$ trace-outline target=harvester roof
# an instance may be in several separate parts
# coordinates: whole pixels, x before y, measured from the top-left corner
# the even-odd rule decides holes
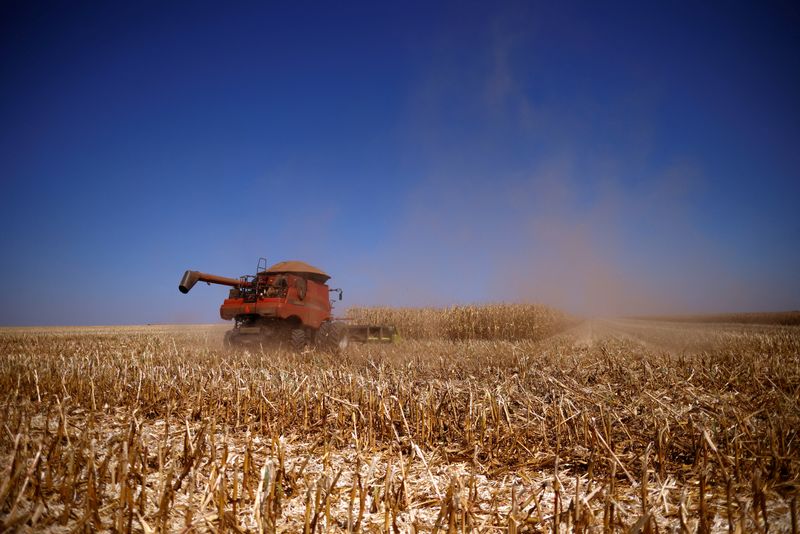
[[[307,275],[308,278],[322,283],[326,282],[331,276],[320,269],[301,261],[284,261],[275,264],[268,268],[265,272],[278,274],[279,273],[290,273]]]

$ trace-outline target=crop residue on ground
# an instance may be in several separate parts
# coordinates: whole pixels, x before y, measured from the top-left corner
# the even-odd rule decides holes
[[[440,330],[414,332],[426,323],[412,311],[361,310],[362,317],[390,317],[405,334],[396,344],[352,346],[345,355],[270,349],[228,352],[220,347],[226,326],[11,329],[0,330],[1,452],[0,513],[4,530],[67,532],[79,530],[155,531],[416,532],[657,532],[790,531],[797,512],[800,412],[800,330],[793,326],[688,324],[664,321],[589,321],[576,326],[542,307],[526,316],[517,308],[500,306],[483,310],[419,311],[437,319]],[[507,324],[511,315],[539,334],[526,338],[510,326],[506,336],[492,325]],[[511,314],[492,323],[491,314]],[[461,314],[449,323],[447,313]]]

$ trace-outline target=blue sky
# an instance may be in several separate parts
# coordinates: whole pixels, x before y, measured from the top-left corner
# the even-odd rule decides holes
[[[490,301],[541,301],[583,314],[800,309],[800,56],[797,3],[709,4],[452,3],[315,5],[309,4],[130,3],[60,4],[5,2],[0,9],[0,324],[106,324],[215,320],[225,288],[203,286],[183,297],[175,286],[186,268],[233,276],[253,272],[258,258],[302,259],[326,269],[345,291],[345,304],[435,305]]]

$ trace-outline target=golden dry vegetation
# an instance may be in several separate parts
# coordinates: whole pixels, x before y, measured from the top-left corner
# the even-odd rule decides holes
[[[397,344],[352,346],[344,356],[310,351],[299,355],[278,349],[232,352],[221,350],[224,326],[0,329],[0,453],[3,459],[0,486],[2,530],[66,532],[100,530],[144,532],[262,531],[303,532],[791,532],[797,525],[800,407],[800,329],[780,326],[753,328],[631,321],[591,321],[565,329],[564,316],[546,309],[502,307],[431,310],[358,310],[359,319],[397,323],[403,336]]]
[[[353,321],[361,323],[395,325],[401,338],[421,340],[495,340],[510,341],[542,339],[562,329],[575,321],[563,313],[547,306],[531,304],[489,304],[480,306],[455,306],[447,308],[411,308],[389,307],[351,308],[347,314]]]

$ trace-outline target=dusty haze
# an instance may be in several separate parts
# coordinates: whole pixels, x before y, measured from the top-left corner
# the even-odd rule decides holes
[[[622,315],[638,313],[682,313],[727,310],[765,310],[792,307],[789,299],[781,301],[779,281],[745,279],[740,269],[725,258],[735,258],[736,252],[714,242],[691,222],[688,212],[693,209],[694,185],[688,182],[692,171],[677,169],[652,184],[631,192],[609,178],[591,191],[577,187],[567,163],[554,163],[510,181],[481,179],[452,181],[446,178],[434,179],[417,190],[408,201],[408,212],[395,236],[359,269],[375,292],[370,301],[414,305],[477,301],[539,301],[576,313],[588,315]],[[686,172],[686,180],[675,173]]]
[[[800,269],[800,256],[786,251],[777,235],[755,228],[740,212],[768,207],[733,203],[734,196],[724,176],[709,176],[703,163],[676,151],[666,158],[658,139],[658,117],[664,101],[655,81],[625,91],[613,106],[584,94],[568,106],[532,96],[548,80],[549,72],[537,69],[537,58],[521,51],[537,30],[521,26],[522,15],[510,10],[493,21],[488,54],[477,56],[467,71],[447,46],[465,37],[445,34],[441,48],[410,101],[408,136],[416,147],[407,156],[418,165],[419,181],[400,201],[399,221],[378,247],[339,267],[356,290],[351,294],[361,303],[414,305],[493,301],[537,301],[583,315],[612,315],[784,310],[800,307],[800,289],[794,272]],[[759,191],[757,176],[746,188]],[[459,117],[460,128],[452,127],[453,117]]]

